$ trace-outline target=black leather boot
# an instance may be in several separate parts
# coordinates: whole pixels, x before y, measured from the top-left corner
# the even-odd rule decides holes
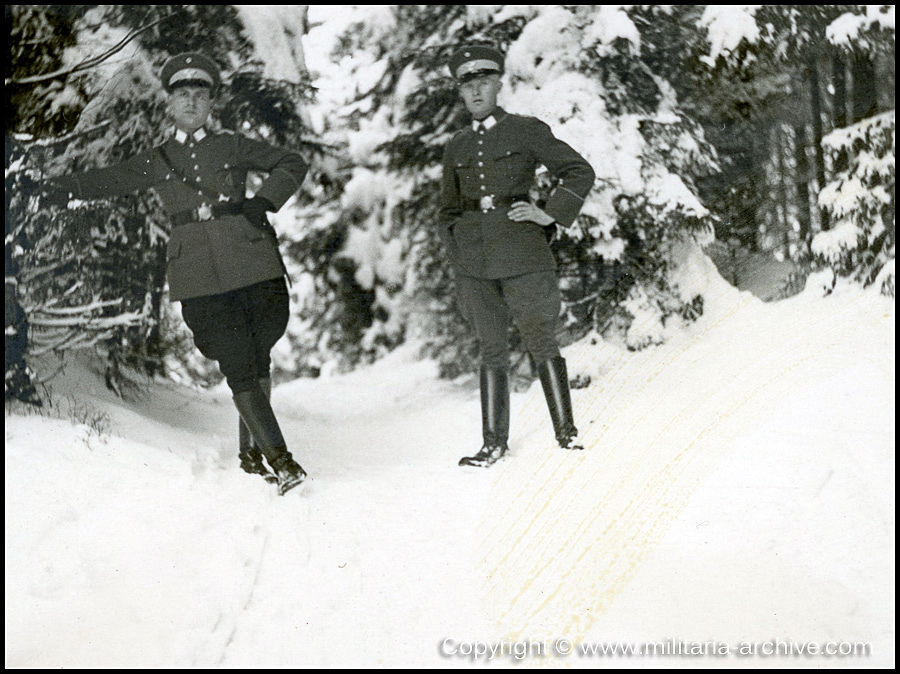
[[[261,475],[268,482],[273,483],[277,482],[277,477],[264,465],[263,456],[253,439],[249,429],[239,416],[239,453],[240,467],[247,473]],[[268,400],[271,396],[271,378],[259,378],[259,385]]]
[[[291,489],[301,484],[308,475],[289,453],[277,459],[272,465],[277,481],[279,494],[283,495]]]
[[[241,417],[266,460],[273,470],[277,479],[279,493],[282,494],[301,483],[306,476],[305,471],[295,462],[287,449],[286,444],[270,404],[261,388],[248,391],[243,391],[234,395],[233,399]]]
[[[462,458],[459,462],[460,466],[468,465],[482,467],[488,467],[503,457],[508,450],[510,396],[508,369],[481,366],[480,381],[484,445],[476,455]]]
[[[566,363],[562,356],[538,363],[537,369],[548,406],[554,429],[556,438],[560,446],[565,449],[580,450],[584,448],[577,438],[578,432],[574,422]]]

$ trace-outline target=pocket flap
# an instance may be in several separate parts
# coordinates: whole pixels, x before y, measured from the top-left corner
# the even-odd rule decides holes
[[[511,150],[501,151],[492,157],[495,161],[515,159],[513,160],[520,160],[524,159],[524,152],[517,150],[513,149]]]

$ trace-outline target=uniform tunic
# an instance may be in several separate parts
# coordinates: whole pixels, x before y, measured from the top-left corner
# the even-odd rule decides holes
[[[528,350],[538,363],[560,356],[554,331],[561,304],[555,271],[556,264],[547,239],[545,228],[533,222],[516,222],[506,217],[512,201],[527,201],[538,165],[543,164],[560,182],[542,209],[564,227],[573,223],[594,180],[594,170],[573,148],[554,137],[548,125],[535,118],[509,114],[498,107],[493,114],[494,123],[478,132],[469,126],[456,134],[446,148],[443,163],[442,200],[438,226],[455,271],[459,304],[466,320],[473,325],[480,345],[483,365],[496,368],[508,367],[508,321],[515,320]],[[484,211],[482,204],[496,206]]]
[[[248,169],[270,173],[256,196],[267,198],[278,210],[299,188],[309,166],[299,154],[270,146],[234,133],[209,133],[200,128],[190,136],[178,130],[160,146],[139,154],[117,165],[54,179],[53,183],[82,199],[117,196],[150,188],[157,190],[168,214],[174,216],[199,209],[204,205],[241,202],[244,198]],[[172,301],[221,293],[282,276],[284,271],[275,238],[250,224],[243,216],[238,214],[177,225],[173,229],[167,248],[167,273]]]
[[[277,211],[300,186],[308,167],[300,155],[231,133],[209,133],[202,128],[190,135],[178,130],[160,146],[137,155],[117,165],[54,179],[51,183],[83,199],[116,196],[154,187],[174,225],[167,248],[167,273],[171,299],[182,302],[182,316],[193,334],[196,347],[207,357],[217,361],[233,393],[257,389],[259,378],[269,377],[270,350],[285,331],[289,316],[289,297],[283,277],[284,269],[275,236],[254,226],[238,211],[245,196],[247,170],[260,170],[269,174],[256,196],[269,200]],[[213,205],[233,204],[236,214],[201,220],[201,211]]]
[[[554,271],[556,265],[543,227],[534,223],[512,221],[507,216],[511,198],[518,196],[526,200],[539,164],[543,164],[560,182],[543,209],[561,225],[568,226],[574,221],[594,180],[594,171],[584,158],[564,142],[554,137],[548,125],[533,117],[509,114],[499,108],[493,113],[496,123],[482,135],[467,127],[456,134],[446,148],[443,161],[442,204],[439,216],[439,230],[454,265],[463,274],[477,278],[498,279],[539,271]],[[481,198],[489,195],[501,206],[486,212],[479,207]]]

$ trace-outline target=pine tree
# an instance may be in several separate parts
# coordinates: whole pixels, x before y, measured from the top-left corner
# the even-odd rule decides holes
[[[833,21],[826,29],[827,37],[851,64],[853,96],[851,110],[853,123],[833,131],[823,139],[823,147],[832,161],[833,173],[818,195],[819,204],[830,214],[831,227],[815,236],[811,246],[820,266],[828,266],[836,275],[850,278],[867,286],[874,284],[880,292],[894,297],[895,235],[895,113],[893,107],[893,70],[887,87],[875,79],[874,63],[884,63],[881,57],[890,54],[892,60],[895,47],[893,7],[879,6],[852,6],[849,10]],[[878,113],[888,102],[878,92],[886,88],[891,91],[890,110]]]
[[[847,178],[854,151],[835,142],[839,135],[825,138],[831,130],[845,128],[866,117],[893,108],[893,7],[886,6],[831,5],[827,6],[770,5],[744,8],[710,6],[704,9],[698,25],[704,30],[691,36],[693,57],[708,66],[681,68],[688,76],[672,78],[693,114],[700,121],[722,158],[723,172],[701,186],[708,205],[722,218],[721,237],[734,237],[746,246],[777,250],[808,268],[823,249],[823,241],[838,237],[823,234],[836,226],[835,211],[823,192],[831,181]],[[885,68],[888,53],[891,65]]]
[[[694,318],[702,309],[702,298],[683,295],[671,280],[677,242],[710,233],[712,218],[696,197],[696,178],[715,170],[713,155],[698,126],[681,113],[673,88],[648,65],[666,32],[657,28],[666,23],[671,40],[678,39],[680,15],[671,9],[582,7],[402,6],[372,14],[346,32],[334,57],[355,65],[346,75],[366,84],[341,110],[348,132],[347,153],[355,168],[348,171],[338,213],[329,226],[331,251],[323,267],[310,271],[317,285],[327,286],[340,305],[351,296],[370,307],[353,335],[371,358],[406,339],[422,344],[425,354],[438,358],[446,375],[470,371],[476,351],[470,329],[463,324],[455,304],[452,275],[435,231],[441,159],[445,143],[468,119],[446,65],[452,52],[464,43],[489,43],[507,52],[507,71],[500,103],[513,112],[538,116],[590,161],[600,176],[577,224],[555,240],[565,302],[564,329],[571,340],[594,328],[606,333],[620,331],[634,349],[662,340],[667,322]],[[553,186],[543,175],[534,188],[539,203]],[[334,321],[320,325],[320,336],[333,336]],[[353,292],[341,295],[338,277]]]
[[[18,37],[39,36],[13,48],[14,130],[31,134],[25,138],[10,210],[17,237],[29,243],[13,250],[19,269],[18,297],[31,325],[30,355],[92,345],[101,346],[109,366],[107,383],[118,390],[124,364],[149,375],[160,374],[174,345],[185,341],[163,329],[173,322],[164,297],[165,246],[169,223],[153,193],[87,203],[52,213],[27,195],[49,176],[113,164],[160,143],[166,130],[165,97],[156,75],[164,62],[178,51],[204,51],[223,67],[224,85],[213,114],[215,124],[288,147],[309,151],[303,108],[310,99],[310,86],[304,72],[288,81],[269,78],[240,11],[230,6],[55,6],[6,12]],[[181,360],[195,360],[191,353],[181,352]],[[42,57],[32,62],[34,48]]]

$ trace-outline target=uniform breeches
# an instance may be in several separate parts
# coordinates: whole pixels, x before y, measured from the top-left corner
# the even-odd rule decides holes
[[[489,367],[508,367],[509,352],[508,341],[508,331],[510,319],[514,321],[520,332],[526,348],[537,363],[550,360],[560,355],[555,336],[555,330],[561,306],[561,301],[556,274],[552,270],[499,279],[481,279],[459,275],[456,280],[460,305],[465,318],[474,327],[481,349],[482,363]]]
[[[233,393],[251,390],[258,385],[258,379],[268,377],[270,369],[270,350],[286,331],[289,315],[289,295],[284,279],[276,278],[224,293],[182,300],[182,316],[193,334],[196,347],[205,356],[217,362]]]

